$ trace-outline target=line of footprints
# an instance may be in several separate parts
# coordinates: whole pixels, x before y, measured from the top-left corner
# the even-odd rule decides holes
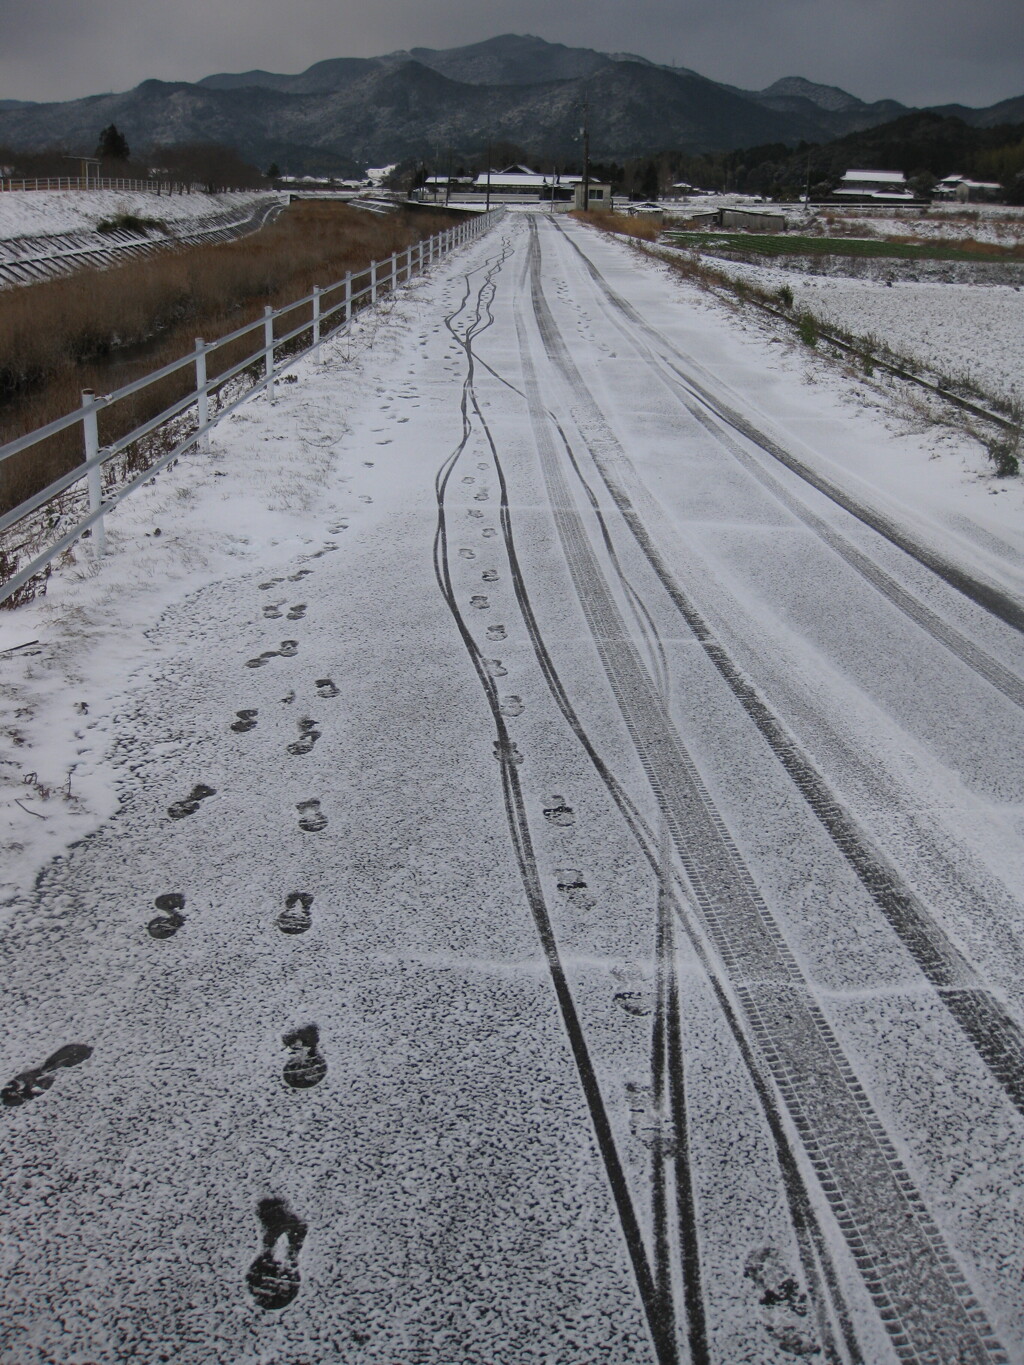
[[[261,1228],[262,1247],[246,1273],[246,1284],[256,1304],[264,1310],[280,1310],[296,1299],[301,1281],[298,1263],[308,1228],[281,1197],[268,1197],[260,1201],[256,1211]],[[281,1075],[290,1089],[307,1090],[321,1083],[329,1067],[320,1050],[319,1028],[313,1023],[285,1032],[281,1043],[289,1054]],[[40,1065],[21,1072],[0,1091],[0,1099],[7,1108],[21,1105],[51,1088],[60,1070],[80,1064],[92,1055],[93,1048],[80,1044],[62,1046]],[[186,923],[186,897],[178,891],[157,895],[153,905],[159,913],[146,923],[147,933],[155,940],[171,939]],[[275,922],[278,930],[285,935],[302,935],[312,927],[313,894],[303,891],[289,892]],[[558,890],[580,911],[594,906],[580,870],[566,867],[557,871]],[[168,817],[177,821],[195,814],[204,802],[217,793],[209,786],[198,782],[188,795],[169,806]],[[297,803],[299,829],[315,834],[328,825],[317,799]],[[314,720],[303,717],[298,723],[299,736],[287,749],[297,757],[310,752],[320,735]],[[554,826],[571,827],[575,820],[573,809],[557,794],[543,808],[544,818]],[[275,658],[295,657],[299,642],[285,639],[277,651],[264,651],[245,666],[259,669]],[[257,727],[258,709],[240,709],[230,728],[237,733],[246,733]],[[637,992],[624,992],[615,1000],[634,1013],[647,1013]],[[316,680],[317,696],[328,700],[340,694],[330,677]],[[504,698],[501,709],[512,717],[521,713],[524,705],[518,695]],[[279,619],[286,604],[283,600],[263,607],[265,619]],[[289,606],[286,619],[297,621],[305,617],[305,603]],[[492,626],[487,629],[488,641],[506,639],[505,626]],[[498,753],[497,759],[521,764],[522,757],[513,743],[510,754]],[[497,659],[488,662],[494,676],[503,676],[506,671]],[[473,606],[484,611],[490,604],[483,595],[470,599]],[[497,571],[485,570],[483,580],[489,584],[498,580]],[[277,579],[258,585],[266,591],[285,580]],[[288,581],[298,581],[312,571],[303,568]],[[461,555],[472,560],[476,553],[464,548]],[[286,704],[295,700],[294,690],[281,700]]]
[[[266,1310],[281,1310],[297,1296],[300,1285],[298,1258],[308,1229],[281,1198],[264,1198],[256,1209],[262,1232],[262,1248],[246,1274],[246,1283],[257,1305]],[[79,1065],[92,1055],[93,1049],[85,1044],[69,1044],[59,1049],[39,1065],[22,1071],[0,1090],[0,1100],[5,1107],[15,1108],[41,1095],[52,1086],[61,1070]],[[321,1083],[329,1067],[320,1050],[319,1028],[313,1023],[285,1032],[281,1043],[289,1054],[282,1073],[284,1082],[293,1090],[307,1090]],[[186,922],[186,897],[178,891],[158,895],[153,903],[158,912],[145,927],[152,939],[165,940],[174,936]],[[302,935],[312,927],[313,894],[295,890],[286,896],[283,908],[276,918],[276,928],[285,935]],[[203,802],[216,794],[214,787],[198,782],[187,796],[168,806],[169,819],[180,820],[197,813]],[[328,822],[315,798],[297,803],[299,829],[313,833],[323,830]],[[289,754],[299,756],[309,753],[321,735],[314,720],[304,717],[298,721],[298,738],[287,746]],[[278,649],[265,651],[245,665],[250,668],[262,668],[274,658],[292,658],[298,653],[298,640],[283,640]],[[246,733],[257,727],[258,709],[240,709],[231,728],[235,733]],[[317,696],[325,700],[339,696],[339,690],[329,677],[315,680]],[[265,619],[280,619],[285,601],[270,603],[261,611]],[[303,620],[307,609],[304,603],[289,606],[285,616],[291,621]],[[302,568],[287,580],[296,583],[313,572]],[[275,579],[258,586],[267,591],[285,580]],[[316,558],[338,546],[330,543],[310,558]],[[287,704],[296,699],[293,691],[281,700]]]
[[[261,1200],[256,1212],[262,1228],[262,1248],[246,1274],[246,1282],[256,1304],[264,1310],[281,1310],[298,1295],[301,1281],[298,1260],[308,1228],[282,1198],[272,1197]],[[306,1090],[318,1085],[327,1074],[328,1064],[320,1050],[319,1028],[313,1023],[285,1032],[281,1042],[290,1055],[283,1068],[283,1079],[291,1089]],[[313,894],[305,891],[290,891],[275,922],[281,934],[302,935],[312,927]],[[146,929],[153,938],[164,939],[173,936],[185,922],[185,897],[177,892],[156,897],[155,906],[161,913],[149,921]],[[298,736],[286,749],[293,757],[308,754],[322,735],[315,720],[305,716],[297,722]],[[262,606],[262,617],[268,621],[284,618],[293,623],[304,619],[308,605],[280,599]],[[186,798],[168,807],[169,818],[180,819],[196,813],[201,803],[216,792],[205,784],[197,784]],[[316,798],[297,803],[298,825],[303,832],[318,833],[328,824]],[[266,650],[245,663],[249,669],[261,669],[277,658],[290,659],[298,654],[299,641],[286,638],[276,650]],[[245,708],[238,711],[230,729],[237,734],[249,733],[258,725],[258,708]],[[329,677],[315,680],[316,695],[324,700],[337,697],[340,691]],[[285,579],[275,578],[258,586],[268,592],[285,581],[298,582],[313,572],[304,568]],[[294,689],[281,699],[285,705],[295,701]],[[320,554],[337,547],[330,543]]]

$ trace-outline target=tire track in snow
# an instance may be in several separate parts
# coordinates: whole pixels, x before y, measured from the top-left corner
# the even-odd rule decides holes
[[[686,392],[699,401],[714,418],[739,433],[845,511],[942,579],[950,586],[1016,630],[1024,632],[1024,604],[1005,590],[974,576],[913,536],[889,517],[866,504],[806,464],[709,391],[691,374],[685,373],[676,362],[687,362],[609,283],[579,245],[556,224],[557,229],[579,255],[594,282],[607,301],[655,346],[672,352],[676,359],[656,354],[656,372],[666,365]],[[937,628],[936,638],[1003,691],[1003,686],[995,679],[1012,680],[1010,697],[1022,705],[1020,680],[922,604],[916,603],[909,593],[876,566],[871,566],[874,585],[909,615],[926,629]],[[861,571],[852,558],[851,565]]]
[[[665,713],[604,578],[564,478],[542,400],[522,317],[517,313],[526,395],[552,510],[570,572],[599,655],[637,751],[671,831],[707,933],[784,1102],[899,1359],[922,1363],[943,1359],[970,1365],[1007,1359],[828,1024],[669,717]],[[532,305],[548,356],[570,381],[574,368],[555,329],[540,283],[540,247],[535,224],[531,222],[530,263]]]
[[[976,968],[940,926],[888,857],[878,848],[830,788],[824,777],[714,636],[714,632],[670,571],[608,463],[592,441],[588,449],[625,522],[675,605],[707,655],[885,919],[914,960],[989,1071],[1016,1108],[1024,1115],[1024,1031],[987,987]],[[619,447],[570,357],[549,309],[541,331],[550,354],[606,446]]]
[[[504,253],[495,264],[485,268],[485,279],[478,292],[475,315],[463,333],[456,330],[453,321],[467,306],[471,292],[471,271],[466,277],[466,291],[460,308],[446,319],[446,325],[465,351],[468,366],[461,399],[463,434],[460,443],[439,470],[435,486],[438,518],[434,547],[435,574],[440,589],[455,622],[485,694],[495,728],[507,822],[526,896],[542,947],[616,1209],[658,1365],[676,1365],[678,1355],[670,1322],[666,1321],[621,1160],[558,947],[540,879],[516,763],[510,759],[515,749],[505,723],[494,681],[461,611],[450,577],[445,496],[449,480],[471,436],[474,369],[473,340],[492,323],[493,281],[506,257]]]

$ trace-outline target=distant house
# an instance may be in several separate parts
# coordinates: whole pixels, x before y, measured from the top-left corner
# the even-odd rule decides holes
[[[852,169],[845,172],[832,197],[836,199],[863,203],[878,202],[887,203],[910,202],[915,198],[913,191],[907,186],[906,177],[902,172],[862,169]]]
[[[610,183],[591,180],[588,187],[588,202],[585,206],[592,210],[611,211],[613,207],[612,191]],[[584,188],[582,180],[574,186],[574,208],[580,210],[584,208]]]
[[[574,186],[582,182],[582,176],[545,175],[521,164],[498,170],[486,171],[477,176],[472,189],[477,193],[490,194],[491,198],[518,200],[522,202],[538,202],[553,199],[572,199]]]
[[[632,202],[627,205],[627,215],[644,218],[657,222],[663,221],[665,214],[664,206],[658,202],[653,200]]]
[[[582,177],[538,172],[523,164],[499,169],[492,168],[473,177],[463,178],[453,177],[449,185],[448,177],[441,175],[428,176],[421,189],[414,192],[416,198],[433,202],[447,197],[451,201],[476,206],[489,200],[493,204],[516,204],[573,200],[575,187],[582,183]]]
[[[997,182],[978,182],[963,176],[953,175],[946,177],[935,185],[932,192],[936,199],[963,202],[1002,202],[1005,194],[1003,186]]]

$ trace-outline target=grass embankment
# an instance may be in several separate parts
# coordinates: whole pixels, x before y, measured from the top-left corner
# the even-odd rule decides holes
[[[800,236],[795,234],[775,235],[738,232],[724,233],[668,231],[665,239],[674,245],[699,248],[713,254],[717,252],[762,257],[803,256],[975,262],[1024,262],[1024,243],[1007,246],[978,242],[967,239],[955,242],[926,242],[898,239]]]
[[[442,214],[400,213],[376,217],[339,205],[310,201],[294,205],[269,226],[239,241],[167,252],[102,272],[86,271],[54,281],[0,292],[0,445],[79,407],[83,388],[107,393],[188,353],[197,334],[210,341],[262,316],[266,304],[278,308],[310,292],[314,285],[326,286],[450,225],[453,219]],[[0,465],[0,511],[11,509],[82,461],[81,431],[76,427]],[[101,443],[108,445],[194,388],[194,372],[189,367],[99,414]],[[258,335],[251,334],[208,357],[212,380],[259,345]],[[310,307],[290,313],[278,330],[289,331],[312,316]]]
[[[613,233],[651,242],[656,241],[662,230],[661,224],[652,222],[647,218],[640,218],[618,213],[592,210],[585,213],[581,210],[572,210],[570,216],[596,227]]]

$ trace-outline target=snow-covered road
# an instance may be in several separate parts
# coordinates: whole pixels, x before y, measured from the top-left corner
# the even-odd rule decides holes
[[[570,223],[523,212],[434,272],[378,323],[224,425],[211,456],[177,466],[110,520],[111,557],[95,577],[72,569],[0,629],[0,675],[21,786],[4,914],[2,1358],[14,1365],[83,1362],[627,1365],[1024,1361],[1024,900],[1024,558],[1018,489],[989,501],[992,482],[850,398],[629,247]],[[71,754],[81,810],[51,790]]]

